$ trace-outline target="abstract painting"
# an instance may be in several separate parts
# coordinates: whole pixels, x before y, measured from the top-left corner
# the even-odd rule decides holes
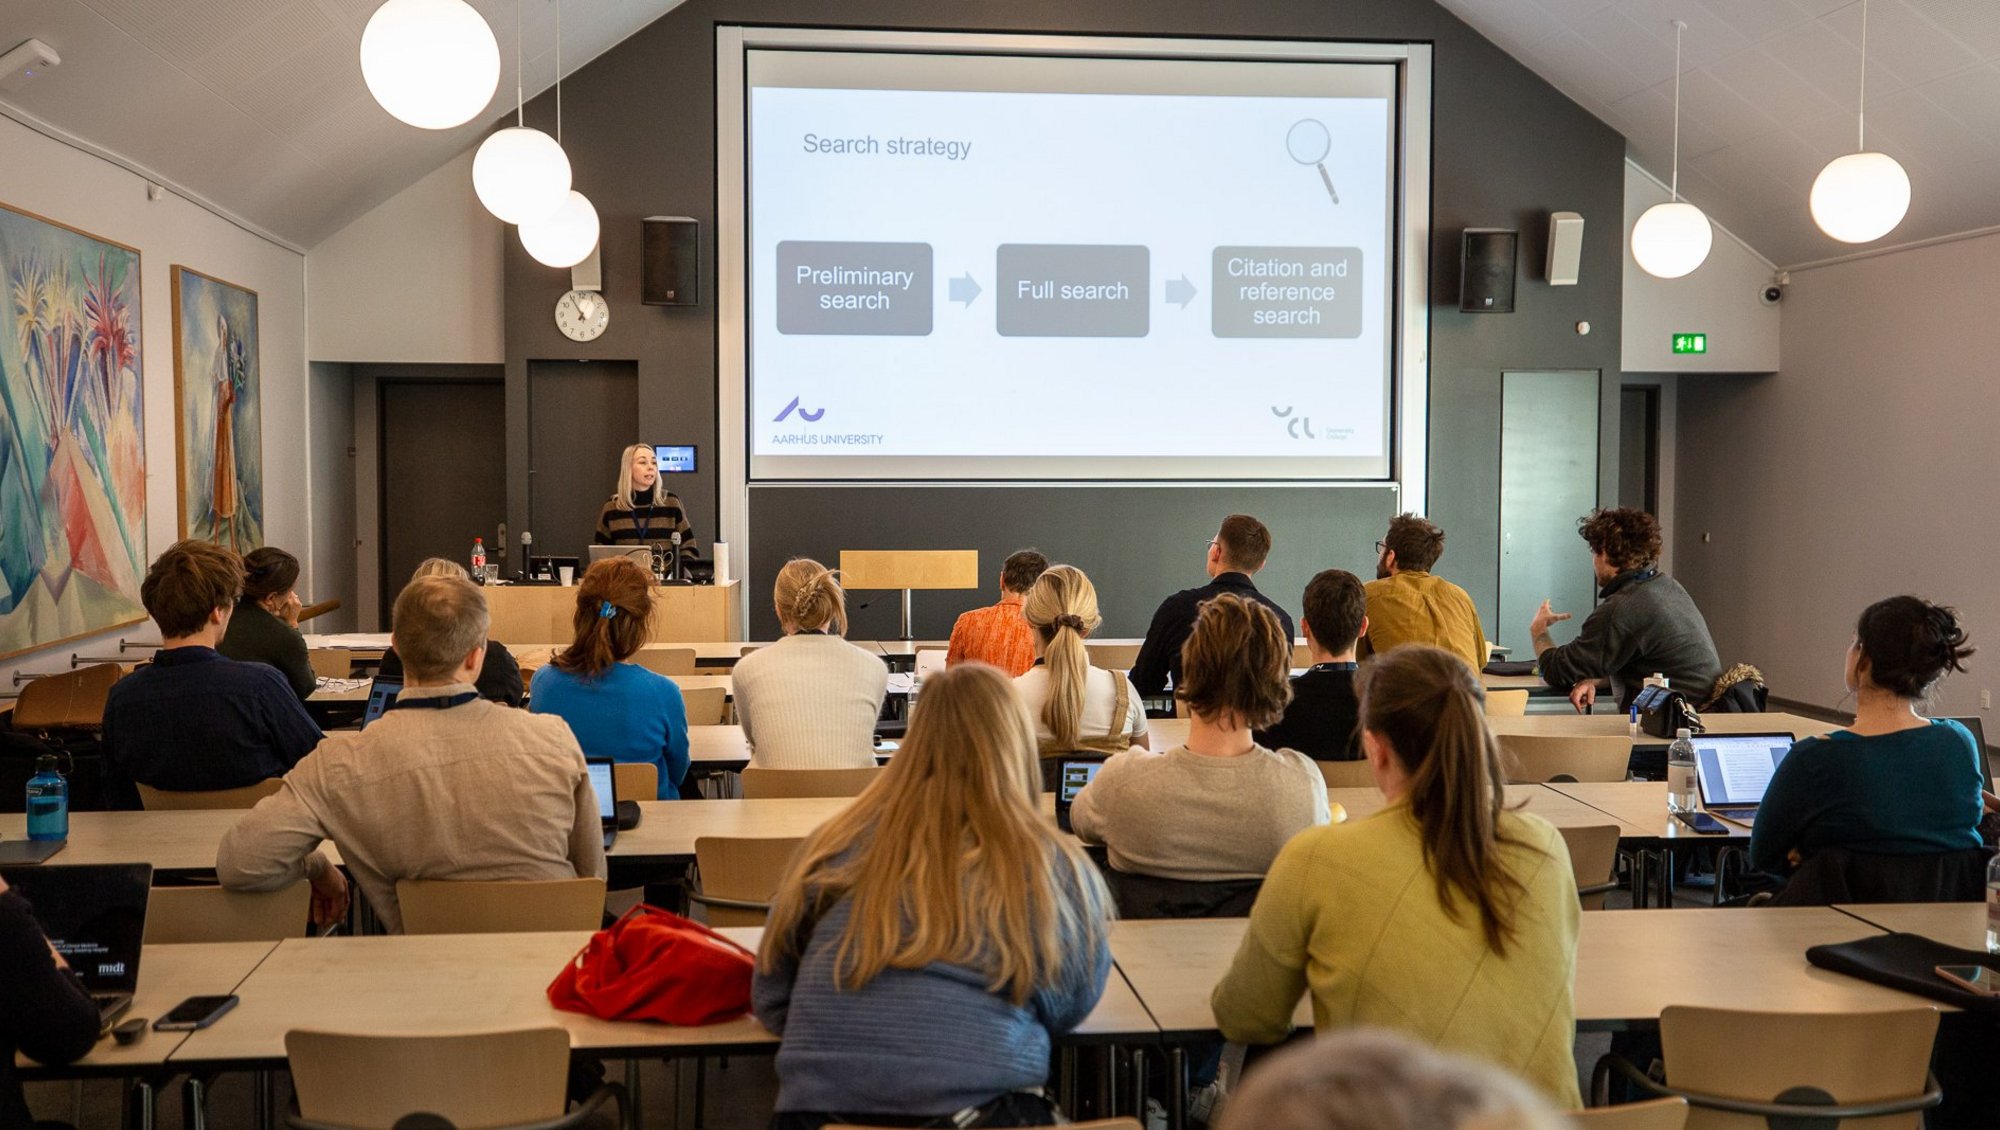
[[[179,480],[180,536],[210,541],[244,553],[263,544],[258,294],[175,264],[172,270],[174,309],[174,359]]]
[[[0,329],[0,658],[144,620],[138,591],[147,565],[144,428],[142,396],[140,252],[38,216],[0,205],[0,279],[8,321]]]

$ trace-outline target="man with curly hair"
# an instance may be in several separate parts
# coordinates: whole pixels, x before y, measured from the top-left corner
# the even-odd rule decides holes
[[[1684,587],[1657,569],[1663,541],[1655,516],[1630,508],[1597,511],[1579,520],[1579,533],[1591,549],[1600,603],[1586,618],[1576,639],[1558,647],[1549,634],[1550,625],[1570,619],[1570,613],[1553,611],[1546,598],[1530,622],[1532,644],[1544,681],[1554,689],[1566,689],[1578,712],[1588,712],[1595,700],[1597,679],[1609,677],[1621,710],[1627,709],[1646,678],[1655,672],[1667,677],[1672,688],[1686,693],[1697,702],[1705,700],[1723,671],[1707,624]]]

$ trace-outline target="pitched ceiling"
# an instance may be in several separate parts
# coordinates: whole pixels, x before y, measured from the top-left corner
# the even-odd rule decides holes
[[[1861,0],[1438,0],[1447,8],[1627,137],[1634,160],[1665,182],[1671,173],[1674,18],[1685,21],[1679,173],[1681,193],[1773,262],[1789,267],[1858,251],[1817,231],[1806,204],[1812,182],[1825,163],[1855,147]],[[1913,182],[1909,216],[1880,245],[1901,244],[2000,225],[2000,0],[1871,0],[1868,25],[1867,144],[1900,160]]]
[[[146,170],[250,226],[301,249],[310,247],[470,146],[511,106],[515,87],[514,4],[508,0],[469,0],[491,24],[504,56],[500,89],[488,111],[452,131],[423,131],[394,120],[376,104],[364,85],[358,65],[359,36],[380,0],[0,0],[0,53],[31,37],[44,40],[63,58],[60,66],[22,87],[0,93],[0,111],[32,119]],[[563,69],[570,72],[661,16],[680,0],[572,0],[563,9]],[[527,94],[531,97],[554,82],[555,6],[553,0],[525,0],[520,5]]]

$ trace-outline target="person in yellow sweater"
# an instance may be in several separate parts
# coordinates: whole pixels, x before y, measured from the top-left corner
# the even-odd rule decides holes
[[[1317,1032],[1363,1026],[1390,1028],[1513,1071],[1562,1105],[1581,1106],[1574,1058],[1573,980],[1580,910],[1565,842],[1547,821],[1506,807],[1498,748],[1482,714],[1483,693],[1475,671],[1442,649],[1412,645],[1381,654],[1361,671],[1361,745],[1389,805],[1371,818],[1305,830],[1285,845],[1267,876],[1232,967],[1212,993],[1212,1007],[1225,1038],[1248,1044],[1273,1044],[1287,1037],[1297,1000],[1309,990]]]
[[[1429,572],[1444,551],[1445,535],[1440,527],[1416,514],[1404,512],[1392,520],[1383,540],[1375,544],[1378,551],[1377,579],[1365,585],[1368,632],[1359,640],[1357,654],[1360,659],[1405,644],[1425,644],[1440,647],[1458,656],[1478,671],[1487,660],[1487,644],[1476,608],[1466,590]]]

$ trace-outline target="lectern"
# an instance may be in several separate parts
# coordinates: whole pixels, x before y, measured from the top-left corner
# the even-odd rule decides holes
[[[849,590],[901,590],[901,640],[913,639],[911,596],[913,590],[976,590],[980,585],[977,550],[842,550],[840,554],[841,584]]]

